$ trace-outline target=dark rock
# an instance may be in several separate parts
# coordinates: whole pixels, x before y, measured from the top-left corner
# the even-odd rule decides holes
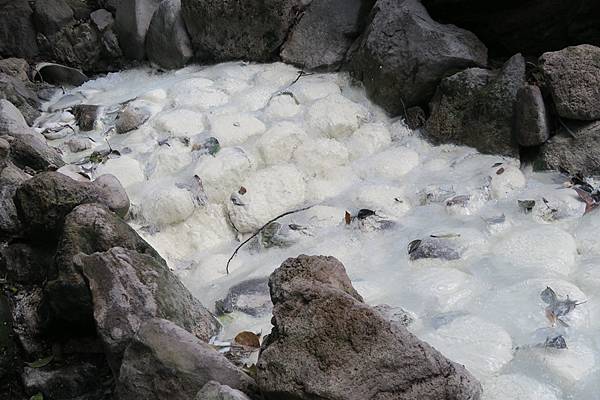
[[[33,14],[34,23],[38,32],[41,32],[45,35],[50,35],[56,33],[73,20],[73,12],[65,0],[38,0],[34,3]]]
[[[249,0],[242,2],[224,2],[220,0],[182,0],[182,8],[183,16],[191,38],[196,57],[200,60],[213,62],[240,59],[256,61],[272,61],[277,57],[279,49],[284,42],[289,31],[305,2],[301,0]]]
[[[40,284],[44,282],[47,276],[48,269],[52,263],[55,249],[38,246],[32,246],[26,243],[20,243],[16,242],[8,245],[4,248],[0,248],[0,274],[13,282],[15,282],[27,285]]]
[[[4,380],[6,376],[14,372],[20,365],[18,350],[12,325],[13,325],[10,304],[8,299],[4,294],[0,294],[0,381]]]
[[[95,105],[78,105],[72,108],[72,112],[75,117],[80,130],[81,131],[90,131],[94,129],[94,124],[97,118],[99,106]]]
[[[515,133],[518,144],[525,147],[542,145],[550,136],[550,130],[548,117],[542,95],[539,87],[531,85],[527,85],[518,90],[515,106]]]
[[[38,110],[40,103],[35,92],[25,83],[14,77],[13,77],[0,72],[0,99],[5,99],[9,101],[18,108],[29,125],[33,124],[35,120],[41,114]]]
[[[116,11],[119,5],[123,0],[98,0],[98,5],[103,8],[107,9],[109,11],[114,14]]]
[[[294,26],[281,50],[281,57],[283,61],[301,66],[310,69],[324,69],[335,70],[341,65],[349,48],[353,42],[361,33],[370,10],[376,0],[313,0],[302,15],[299,21]]]
[[[0,135],[18,135],[22,134],[33,133],[33,130],[28,125],[19,109],[13,105],[10,101],[4,99],[0,99]]]
[[[542,146],[539,158],[535,164],[536,169],[556,169],[567,172],[572,175],[579,174],[585,176],[600,175],[600,121],[585,123],[570,127],[571,134],[565,130],[553,137]]]
[[[108,10],[104,9],[100,9],[95,11],[90,14],[90,18],[92,22],[98,30],[102,32],[112,27],[114,23],[114,19],[112,15]]]
[[[153,15],[161,1],[159,0],[121,0],[116,10],[115,31],[119,40],[120,47],[125,57],[129,59],[138,60],[143,60],[145,56],[145,41],[147,32]]]
[[[35,29],[32,22],[32,16],[33,12],[29,4],[28,0],[0,0],[0,57],[21,57],[29,59],[36,56],[38,52]]]
[[[96,0],[65,0],[73,12],[74,19],[79,20],[85,20],[89,19],[92,12],[96,6]]]
[[[515,55],[505,63],[500,71],[492,71],[476,68],[464,70],[443,80],[430,104],[431,115],[426,124],[426,134],[435,141],[447,143],[448,142],[472,146],[484,153],[501,154],[511,156],[518,156],[518,145],[513,134],[514,116],[514,103],[519,89],[525,85],[525,61],[521,55]]]
[[[270,277],[271,296],[274,304],[273,330],[263,342],[257,366],[259,387],[266,399],[337,399],[358,400],[379,398],[400,399],[479,399],[481,387],[465,368],[446,359],[437,351],[414,336],[403,327],[389,322],[377,311],[365,304],[352,287],[342,264],[333,257],[317,257],[301,256],[295,259],[288,259]]]
[[[546,51],[558,50],[570,45],[585,43],[600,45],[600,30],[597,23],[600,12],[600,3],[594,0],[580,0],[575,4],[559,0],[517,0],[495,1],[465,0],[423,0],[423,4],[427,7],[433,18],[441,22],[454,24],[474,32],[487,45],[494,56],[509,56],[518,52],[536,56]]]
[[[425,125],[427,119],[425,111],[420,107],[417,106],[406,109],[405,122],[410,129],[419,129]]]
[[[149,400],[191,400],[203,386],[212,380],[252,395],[256,393],[255,383],[251,378],[233,365],[220,353],[185,330],[166,320],[156,319],[146,322],[137,333],[125,352],[120,372],[117,389],[120,400],[137,400],[141,398]]]
[[[119,45],[118,39],[116,35],[112,30],[108,30],[102,34],[101,40],[102,48],[102,53],[105,57],[117,59],[123,56],[121,49]]]
[[[47,82],[51,84],[63,86],[61,85],[79,86],[86,82],[89,78],[81,71],[75,68],[70,67],[54,63],[40,63],[35,68],[35,77],[39,77],[43,82]]]
[[[114,371],[118,372],[125,349],[145,321],[156,317],[166,319],[183,328],[202,340],[207,341],[218,332],[220,324],[189,292],[167,266],[159,262],[153,257],[119,247],[115,247],[104,253],[97,253],[87,256],[76,257],[75,262],[87,279],[92,296],[97,330],[104,344],[109,361]]]
[[[414,240],[409,244],[408,253],[411,261],[422,259],[429,259],[456,260],[461,258],[460,250],[457,246],[451,239],[435,238],[429,238]]]
[[[584,120],[591,120],[600,119],[600,88],[598,84],[600,80],[600,48],[588,44],[566,48],[560,51],[545,53],[540,57],[539,62],[559,116],[569,119]]]
[[[215,381],[211,381],[206,383],[200,392],[196,395],[195,400],[251,400],[247,395],[240,391],[232,388],[226,385],[222,385]]]
[[[102,378],[102,370],[90,363],[84,362],[72,365],[67,365],[62,367],[38,368],[25,367],[22,375],[22,379],[27,393],[31,396],[41,392],[45,398],[52,399],[62,399],[66,400],[83,398],[81,396],[86,399],[99,399],[103,390],[101,376]]]
[[[36,236],[52,233],[58,234],[62,228],[65,217],[78,205],[98,202],[106,205],[116,212],[119,211],[122,217],[127,210],[123,207],[121,194],[115,199],[111,193],[114,188],[108,191],[103,187],[92,182],[79,182],[57,172],[46,172],[35,176],[21,185],[16,192],[15,201],[19,216],[30,233]],[[124,192],[122,186],[119,192]]]
[[[11,158],[14,164],[21,168],[28,167],[36,171],[55,170],[65,164],[57,150],[49,146],[43,136],[36,134],[24,134],[15,136],[10,140],[11,148]]]
[[[145,107],[135,103],[136,102],[128,103],[127,106],[120,111],[117,117],[116,124],[115,126],[117,133],[122,134],[136,129],[144,123],[150,118],[151,114],[149,110]]]
[[[352,74],[363,82],[370,98],[394,116],[403,114],[406,108],[425,104],[431,99],[440,80],[446,76],[468,67],[487,65],[487,49],[472,33],[451,25],[443,25],[433,21],[418,0],[379,0],[374,7],[372,13],[372,20],[349,54],[348,68]]]
[[[64,227],[60,238],[56,255],[54,268],[49,273],[49,281],[46,285],[45,290],[48,307],[47,323],[51,331],[54,326],[72,326],[83,332],[94,329],[92,297],[81,271],[74,264],[74,257],[79,254],[90,254],[107,251],[116,246],[133,250],[152,257],[159,263],[166,266],[166,263],[154,249],[146,242],[124,221],[105,206],[98,204],[84,204],[75,208],[65,219]]]
[[[268,278],[257,278],[244,281],[230,288],[225,299],[217,301],[215,307],[218,313],[222,314],[227,313],[232,313],[236,311],[242,312],[254,316],[260,316],[271,311],[272,307],[269,295]]]
[[[181,11],[181,0],[163,0],[154,14],[150,23],[145,44],[146,48],[146,52],[150,61],[165,69],[174,69],[183,67],[193,55],[190,39],[184,23]]]
[[[26,60],[19,58],[8,58],[0,60],[0,72],[5,74],[16,78],[24,82],[29,81],[29,65]]]
[[[13,296],[13,328],[19,343],[27,355],[36,355],[44,352],[45,348],[42,338],[42,324],[40,311],[42,307],[43,295],[42,289],[37,287],[32,287],[25,291],[21,291]]]
[[[14,203],[13,198],[18,186],[30,177],[14,166],[10,160],[10,144],[5,140],[0,137],[0,240],[6,239],[12,236],[18,235],[21,231],[21,225],[17,213],[16,207]]]

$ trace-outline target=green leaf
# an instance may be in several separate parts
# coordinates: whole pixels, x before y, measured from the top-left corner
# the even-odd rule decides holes
[[[55,356],[51,355],[50,356],[40,359],[37,360],[31,363],[26,363],[29,367],[34,368],[41,368],[51,363],[54,357]]]
[[[38,393],[36,394],[32,396],[31,396],[29,400],[44,400],[43,394],[42,393]]]

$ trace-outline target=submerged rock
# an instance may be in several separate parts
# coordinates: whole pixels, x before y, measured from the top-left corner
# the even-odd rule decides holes
[[[390,398],[475,399],[480,397],[481,386],[462,366],[450,362],[434,349],[416,338],[403,327],[387,321],[379,312],[365,304],[352,286],[342,264],[333,257],[301,257],[286,260],[270,277],[271,298],[274,304],[273,330],[264,340],[257,365],[259,386],[266,399],[292,398],[296,399],[335,398],[354,400],[377,398],[383,392]]]
[[[164,319],[154,319],[145,323],[137,333],[125,351],[117,385],[119,400],[137,400],[141,398],[149,400],[190,400],[211,380],[252,395],[256,393],[255,383],[251,378],[232,364],[211,346],[174,324]]]
[[[351,51],[347,67],[358,79],[362,80],[371,99],[393,115],[403,114],[406,108],[427,103],[433,95],[440,80],[450,74],[468,67],[487,65],[487,48],[472,33],[451,25],[440,24],[431,19],[424,6],[417,0],[398,1],[392,0],[379,0],[374,7],[370,23]]]

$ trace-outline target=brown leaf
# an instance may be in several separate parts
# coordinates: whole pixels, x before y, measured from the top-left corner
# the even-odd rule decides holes
[[[352,218],[351,214],[347,211],[345,213],[345,222],[348,226],[351,222]]]
[[[258,335],[252,332],[246,331],[241,332],[235,337],[234,342],[239,345],[247,347],[260,348],[260,340]]]
[[[503,168],[499,168],[496,172],[497,175],[500,175],[504,173],[505,171],[506,170],[502,167]]]
[[[247,190],[245,187],[241,186],[238,192],[241,196],[242,195],[246,194]]]

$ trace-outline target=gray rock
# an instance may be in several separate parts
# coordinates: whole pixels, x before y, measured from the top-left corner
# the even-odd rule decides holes
[[[425,104],[431,99],[440,80],[446,76],[468,67],[487,65],[487,48],[471,33],[451,25],[443,25],[433,21],[418,0],[379,0],[375,5],[372,12],[372,19],[362,36],[355,44],[350,53],[347,67],[353,75],[363,82],[369,96],[391,114],[398,115],[405,113],[405,109],[413,106]]]
[[[28,125],[18,108],[13,105],[10,101],[4,99],[0,99],[0,135],[17,135],[21,134],[32,133],[33,131]]]
[[[108,10],[109,11],[114,14],[122,0],[98,0],[98,5]]]
[[[36,171],[53,170],[65,165],[61,156],[55,148],[49,146],[43,136],[34,132],[33,134],[24,134],[12,136],[10,140],[11,148],[11,158],[13,163],[20,168],[28,167]]]
[[[412,241],[409,245],[408,253],[411,261],[422,259],[438,259],[447,260],[447,261],[460,259],[461,255],[460,249],[455,242],[450,239],[436,238],[428,237],[426,238]]]
[[[46,279],[48,271],[53,259],[54,251],[53,247],[33,246],[27,243],[21,243],[18,242],[10,244],[3,248],[0,248],[0,273],[11,281],[27,285],[39,284],[43,283]]]
[[[132,342],[125,351],[117,385],[117,390],[120,400],[137,400],[141,398],[149,400],[191,400],[203,386],[212,380],[252,395],[256,393],[255,382],[209,345],[183,329],[166,320],[156,319],[145,323],[137,333]]]
[[[182,0],[182,10],[184,19],[191,38],[196,57],[202,61],[224,61],[238,59],[257,61],[272,61],[277,57],[279,49],[284,42],[289,30],[305,2],[301,0],[247,0],[243,2],[225,2],[221,0]]]
[[[226,385],[222,385],[215,381],[211,381],[206,383],[202,389],[198,393],[195,398],[195,400],[251,400],[247,395],[240,391],[232,388]]]
[[[21,230],[21,225],[18,217],[17,210],[14,204],[13,198],[18,186],[18,185],[7,183],[0,179],[0,239],[4,239],[8,237],[17,235]]]
[[[122,134],[136,129],[144,123],[149,119],[151,115],[150,111],[146,108],[138,105],[134,103],[129,103],[126,107],[121,110],[117,116],[116,125],[115,125],[117,133]]]
[[[19,343],[26,354],[31,355],[39,354],[44,351],[44,347],[42,337],[42,320],[40,310],[42,309],[43,297],[42,289],[38,287],[32,287],[25,291],[21,291],[15,294],[12,299],[13,303],[13,308],[12,312],[13,318],[13,328]]]
[[[407,327],[414,323],[415,319],[413,315],[400,307],[393,307],[389,305],[385,304],[381,304],[374,307],[373,308],[377,311],[387,320],[391,323],[400,326]]]
[[[116,35],[112,30],[107,30],[109,31],[104,32],[101,38],[102,52],[103,55],[110,58],[119,58],[123,56],[121,49],[119,45],[118,39]]]
[[[61,85],[79,86],[86,82],[89,79],[81,70],[63,65],[54,63],[49,63],[44,62],[35,66],[35,75],[40,77],[42,81],[57,85],[63,86]]]
[[[560,133],[553,137],[542,146],[539,158],[534,165],[538,169],[555,169],[567,172],[572,175],[577,174],[581,174],[585,176],[600,175],[600,121],[585,123],[578,126],[572,126],[570,129],[574,136],[564,130]]]
[[[98,30],[102,32],[109,28],[113,27],[114,20],[113,16],[108,10],[104,9],[98,9],[90,14],[90,18],[92,22]]]
[[[418,129],[424,126],[426,122],[427,118],[425,111],[419,106],[409,107],[406,111],[405,120],[406,125],[411,129]]]
[[[119,40],[120,47],[125,57],[129,59],[138,60],[143,60],[145,56],[145,41],[147,32],[153,15],[159,5],[161,0],[121,0],[117,7],[115,23],[115,32]]]
[[[16,78],[24,82],[29,80],[29,65],[26,60],[19,58],[8,58],[0,60],[0,72]]]
[[[580,120],[591,120],[600,119],[600,88],[598,84],[600,80],[600,48],[595,46],[582,44],[578,46],[568,47],[560,51],[544,53],[540,58],[539,62],[559,115],[564,118]]]
[[[87,150],[91,148],[91,144],[89,139],[87,138],[76,137],[67,141],[66,143],[68,146],[70,151],[73,153],[81,152]]]
[[[0,57],[13,57],[34,58],[38,53],[38,49],[35,29],[33,25],[32,18],[33,12],[29,4],[28,0],[0,0]]]
[[[38,32],[40,32],[47,36],[57,32],[72,21],[74,16],[72,10],[65,0],[35,0],[33,11],[33,18],[35,26]]]
[[[427,135],[435,141],[445,143],[449,142],[471,146],[484,153],[518,156],[518,145],[513,133],[514,117],[514,103],[518,92],[525,84],[525,61],[521,55],[515,55],[505,63],[500,71],[492,71],[476,68],[468,69],[443,79],[430,105],[430,115],[425,128]]]
[[[518,90],[515,106],[515,133],[518,144],[525,147],[536,146],[543,144],[550,136],[549,120],[543,98],[539,87],[531,85],[527,85]]]
[[[75,117],[80,130],[81,131],[90,131],[94,129],[94,125],[96,120],[98,116],[98,112],[100,107],[97,105],[87,105],[81,104],[73,107],[72,112]]]
[[[37,117],[40,116],[39,108],[40,104],[39,100],[35,92],[30,88],[31,84],[27,84],[19,79],[0,72],[0,99],[4,99],[9,101],[18,108],[29,125],[32,125]]]
[[[146,52],[150,61],[165,69],[175,69],[183,67],[193,55],[190,39],[184,23],[181,11],[181,0],[163,0],[154,14],[151,21],[146,38]]]
[[[96,1],[84,0],[65,0],[66,2],[73,11],[74,19],[79,21],[84,20],[88,20],[92,12],[96,7]]]
[[[37,236],[43,236],[49,233],[60,233],[65,218],[77,205],[97,202],[102,203],[124,216],[128,208],[123,206],[122,194],[114,198],[112,192],[116,187],[112,187],[108,191],[106,187],[89,182],[78,182],[58,172],[47,172],[38,174],[21,185],[17,190],[14,200],[20,217],[30,234]],[[124,190],[122,187],[118,190],[123,194]]]
[[[49,272],[45,292],[49,310],[48,321],[51,330],[53,326],[61,327],[66,325],[74,327],[80,327],[83,331],[91,329],[95,332],[95,323],[93,319],[92,297],[84,278],[79,269],[73,264],[75,256],[79,254],[92,254],[98,252],[105,252],[116,246],[133,250],[141,254],[145,254],[153,258],[159,263],[166,266],[166,263],[154,249],[146,242],[124,221],[105,206],[98,204],[84,204],[77,207],[66,217],[55,258],[54,268]]]
[[[270,312],[272,308],[272,304],[269,295],[268,278],[257,278],[244,281],[231,287],[228,292],[226,297],[222,300],[217,301],[215,307],[219,314],[230,313],[237,311],[245,313],[254,316],[260,316]]]
[[[44,393],[44,398],[55,399],[79,399],[79,396],[87,396],[84,398],[99,398],[102,389],[101,370],[91,363],[84,362],[57,368],[47,369],[25,367],[22,376],[22,380],[26,390],[29,394]]]
[[[293,27],[280,53],[282,60],[309,69],[322,69],[335,70],[341,65],[349,48],[353,42],[361,33],[370,10],[376,0],[313,0],[304,12],[298,22]]]
[[[98,193],[98,202],[106,205],[119,216],[124,217],[127,215],[129,209],[130,203],[129,197],[118,179],[114,175],[108,174],[104,174],[95,179],[92,183],[93,187]]]
[[[0,294],[0,380],[5,381],[6,376],[14,372],[18,368],[20,363],[15,334],[13,330],[12,316],[10,304],[8,299],[4,294]]]
[[[481,387],[465,368],[446,359],[437,351],[414,336],[403,327],[389,322],[377,311],[365,304],[351,285],[342,264],[333,257],[319,257],[300,256],[286,261],[270,277],[271,294],[274,305],[273,329],[263,342],[257,366],[258,383],[265,399],[335,399],[358,400],[382,398],[397,399],[479,399]]]

